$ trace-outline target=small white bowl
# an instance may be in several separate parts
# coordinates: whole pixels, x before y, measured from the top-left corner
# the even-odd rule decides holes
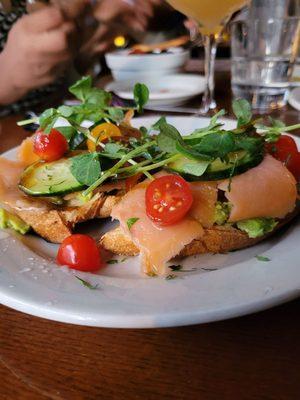
[[[128,50],[118,51],[106,54],[105,58],[108,66],[111,70],[113,78],[117,81],[130,79],[143,80],[167,75],[171,75],[181,71],[188,60],[190,55],[189,51],[182,49],[181,51],[177,51],[173,53],[149,54],[138,54],[130,55]]]

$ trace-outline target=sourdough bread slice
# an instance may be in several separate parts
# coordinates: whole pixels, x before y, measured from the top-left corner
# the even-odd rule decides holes
[[[71,235],[76,224],[97,218],[109,218],[112,208],[120,199],[122,195],[108,195],[104,193],[100,193],[89,201],[81,206],[75,207],[51,207],[47,209],[31,208],[20,209],[16,208],[12,209],[22,220],[32,227],[35,232],[46,240],[53,243],[60,243],[67,237]]]

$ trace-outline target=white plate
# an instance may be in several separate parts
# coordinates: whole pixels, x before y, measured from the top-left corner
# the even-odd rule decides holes
[[[144,83],[149,87],[150,93],[150,99],[147,105],[149,107],[163,105],[179,105],[184,103],[188,100],[204,92],[205,88],[205,79],[202,75],[184,74],[177,74],[172,75],[143,80]],[[125,81],[112,82],[107,85],[105,89],[115,93],[120,97],[127,100],[133,100],[133,89],[137,80],[123,80]]]
[[[300,88],[294,88],[290,93],[288,101],[290,105],[296,109],[296,110],[300,111]]]
[[[186,259],[184,263],[185,268],[197,267],[196,272],[186,273],[179,273],[180,278],[168,281],[160,278],[149,278],[139,274],[138,258],[131,258],[122,263],[108,266],[98,275],[75,273],[93,284],[99,284],[99,290],[89,290],[76,279],[72,270],[57,267],[53,262],[58,246],[48,244],[43,240],[33,236],[14,236],[10,231],[0,231],[0,303],[30,314],[59,321],[84,325],[103,327],[142,328],[176,326],[214,321],[238,316],[265,309],[297,297],[300,293],[299,244],[300,224],[296,221],[292,226],[276,235],[271,239],[249,249],[238,251],[223,255],[203,255]],[[207,118],[181,117],[169,117],[169,122],[175,125],[182,133],[187,133],[198,127],[202,127],[208,123]],[[139,118],[134,121],[135,126],[150,126],[157,118]],[[99,234],[99,230],[108,229],[112,224],[101,222],[93,223],[94,233]],[[256,254],[270,257],[271,262],[262,262],[255,259]],[[225,127],[229,129],[233,127],[233,122],[228,120]],[[15,150],[6,154],[13,159],[15,155]]]

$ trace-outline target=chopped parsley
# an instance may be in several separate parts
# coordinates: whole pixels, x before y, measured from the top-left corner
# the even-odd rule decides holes
[[[93,285],[87,281],[75,275],[75,278],[79,280],[82,284],[84,286],[91,290],[95,290],[99,288],[99,284]]]
[[[267,257],[259,255],[256,255],[256,259],[259,261],[263,262],[267,262],[271,261],[271,259]]]
[[[178,278],[178,276],[174,274],[170,274],[166,276],[165,279],[166,280],[173,280],[177,278]]]
[[[127,226],[130,231],[132,227],[139,219],[140,218],[133,217],[131,219],[130,217],[127,221]]]

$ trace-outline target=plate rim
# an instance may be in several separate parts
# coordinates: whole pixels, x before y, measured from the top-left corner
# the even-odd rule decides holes
[[[188,93],[175,95],[175,94],[171,95],[167,93],[154,95],[150,93],[149,101],[153,102],[154,101],[158,101],[177,100],[191,98],[195,96],[199,95],[203,93],[205,88],[204,84],[205,82],[205,77],[200,74],[173,74],[166,76],[159,76],[148,80],[148,85],[151,80],[155,81],[162,80],[167,78],[169,79],[173,77],[175,78],[178,77],[183,78],[190,77],[198,80],[199,86],[198,85],[192,90]],[[120,97],[126,100],[133,100],[133,94],[128,91],[128,92],[121,90],[115,89],[115,86],[123,84],[134,85],[134,79],[127,79],[120,81],[112,81],[106,84],[105,89],[114,93]],[[200,86],[200,83],[202,83],[203,87]],[[147,83],[147,79],[145,82]]]

